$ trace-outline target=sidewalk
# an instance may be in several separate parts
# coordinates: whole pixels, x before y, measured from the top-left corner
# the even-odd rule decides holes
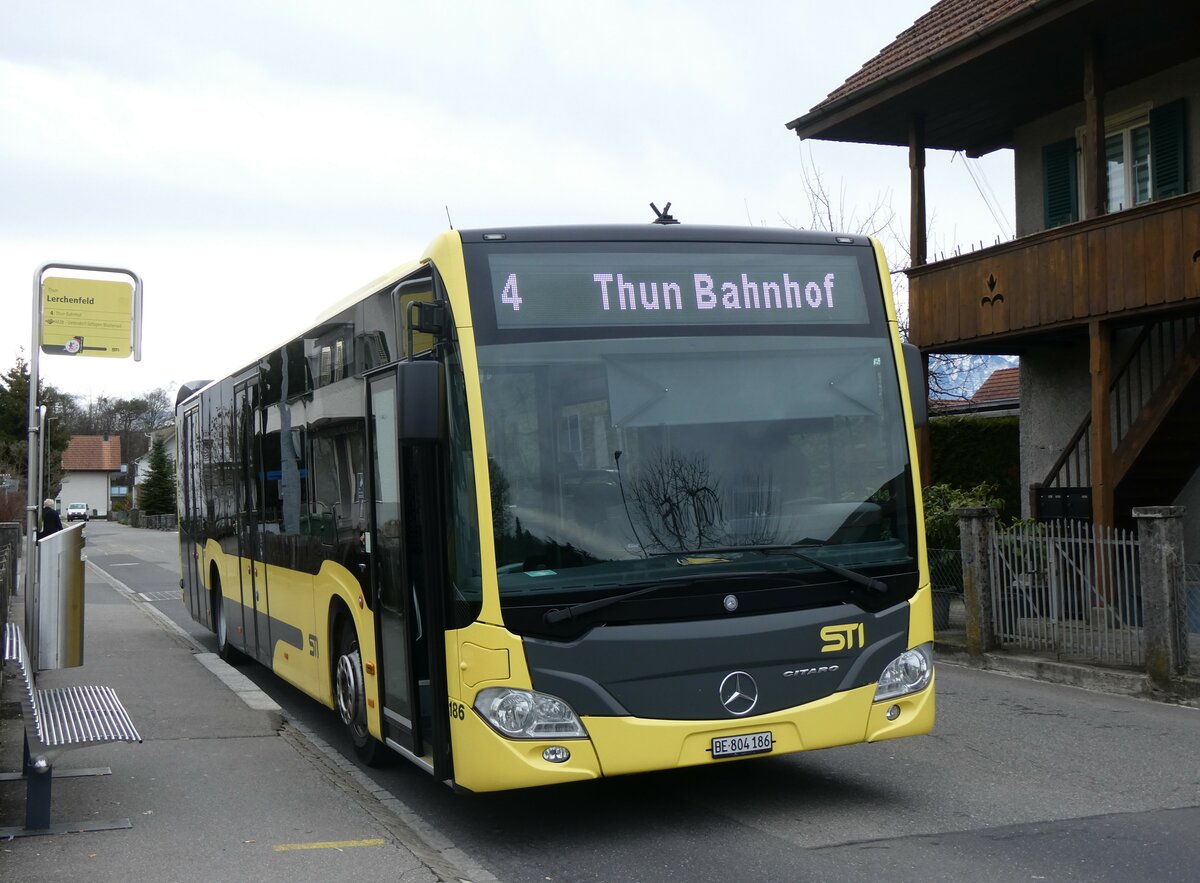
[[[1132,696],[1200,708],[1200,678],[1194,675],[1180,679],[1177,694],[1167,695],[1153,683],[1146,672],[1103,667],[1059,660],[1048,654],[1021,653],[998,649],[973,658],[968,652],[963,611],[960,604],[951,613],[949,627],[935,631],[934,646],[936,662],[973,667],[1008,675],[1076,687],[1099,692]]]
[[[41,672],[37,685],[42,688],[81,683],[113,686],[145,742],[104,744],[64,752],[55,763],[55,773],[74,768],[111,767],[111,776],[53,779],[52,823],[129,818],[131,829],[17,838],[0,844],[0,879],[18,881],[82,880],[158,883],[162,881],[255,880],[451,881],[470,878],[453,864],[454,850],[416,833],[412,819],[390,809],[388,796],[375,794],[371,781],[320,740],[285,721],[277,705],[212,653],[199,652],[191,639],[148,605],[109,584],[93,567],[86,567],[85,664],[80,668]],[[0,719],[0,769],[20,770],[23,727],[16,704],[5,704]],[[0,781],[0,827],[24,824],[25,783]],[[23,623],[22,597],[16,597],[11,619]]]

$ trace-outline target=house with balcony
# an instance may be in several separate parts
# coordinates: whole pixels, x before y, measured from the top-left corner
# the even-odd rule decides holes
[[[787,125],[800,138],[907,147],[910,185],[909,337],[923,352],[1019,355],[1021,475],[1024,514],[1036,517],[1067,515],[1111,526],[1128,525],[1133,506],[1175,504],[1189,507],[1186,547],[1200,549],[1200,175],[1200,5],[1194,0],[941,0],[819,104]],[[1009,242],[936,262],[927,255],[926,151],[953,150],[975,157],[1010,148],[1014,162],[1016,238]]]

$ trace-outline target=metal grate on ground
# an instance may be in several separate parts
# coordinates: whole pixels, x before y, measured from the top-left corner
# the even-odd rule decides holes
[[[150,602],[157,602],[179,600],[181,596],[180,590],[166,590],[168,591],[140,592],[137,595],[144,600]]]

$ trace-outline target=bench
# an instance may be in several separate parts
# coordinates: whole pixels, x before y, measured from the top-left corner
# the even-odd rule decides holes
[[[27,779],[25,828],[0,828],[0,838],[25,835],[104,830],[132,827],[129,820],[50,824],[51,787],[54,762],[59,754],[74,747],[120,741],[141,743],[141,736],[112,688],[103,686],[78,686],[44,689],[36,689],[30,657],[17,623],[6,623],[4,635],[4,663],[9,682],[19,694],[24,726],[23,772],[0,774],[0,780]],[[109,768],[60,771],[59,778],[112,774]]]

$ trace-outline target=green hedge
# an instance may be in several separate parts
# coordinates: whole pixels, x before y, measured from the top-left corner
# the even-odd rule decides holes
[[[970,489],[961,489],[942,484],[934,484],[923,490],[925,532],[928,549],[956,550],[960,548],[959,524],[956,510],[965,507],[991,507],[998,508],[999,500],[992,485],[984,483]]]
[[[935,418],[929,422],[933,482],[968,492],[986,483],[998,501],[1001,519],[1019,518],[1021,513],[1019,423],[1016,416],[994,417],[949,416]]]

